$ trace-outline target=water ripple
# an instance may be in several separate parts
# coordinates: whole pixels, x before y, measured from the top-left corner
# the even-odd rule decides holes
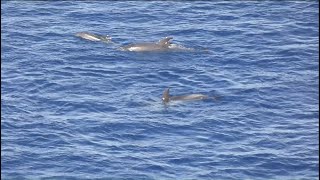
[[[128,1],[107,3],[62,1],[52,2],[31,2],[3,1],[1,5],[1,60],[1,176],[5,179],[153,179],[317,179],[319,172],[319,67],[319,3],[315,1],[290,2],[284,1],[252,2],[231,2],[227,1],[211,2],[200,1],[196,2],[132,2]],[[111,36],[115,42],[121,45],[143,41],[156,41],[167,36],[173,36],[176,44],[201,50],[196,52],[144,53],[124,52],[109,44],[90,42],[77,38],[74,33],[84,31]],[[172,95],[199,93],[219,97],[215,100],[170,103],[167,107],[161,101],[163,89],[171,87]]]

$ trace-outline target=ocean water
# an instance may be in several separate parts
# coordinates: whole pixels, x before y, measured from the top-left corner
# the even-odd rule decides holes
[[[1,1],[1,176],[5,179],[238,179],[318,179],[319,171],[319,1],[314,1],[199,1],[195,2],[169,1],[125,1],[121,2],[103,1]],[[76,37],[75,33],[83,31],[109,35],[119,44],[147,41],[155,42],[166,36],[174,37],[173,42],[184,46],[208,51],[182,52],[162,52],[138,53],[121,51],[109,44],[87,41]],[[198,93],[219,97],[215,100],[172,102],[165,106],[161,101],[162,92],[167,86],[171,88],[171,95]]]

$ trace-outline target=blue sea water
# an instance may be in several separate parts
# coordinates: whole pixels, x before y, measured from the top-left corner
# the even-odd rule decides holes
[[[122,2],[104,1],[1,1],[1,177],[7,179],[219,179],[318,179],[319,171],[319,1],[199,1],[195,2],[169,1],[126,1]],[[146,41],[156,41],[167,36],[174,37],[173,42],[185,46],[209,51],[156,53],[138,53],[121,51],[109,44],[87,41],[76,37],[75,33],[83,31],[109,35],[119,44]],[[162,92],[169,86],[173,95],[200,93],[219,97],[216,101],[208,100],[170,103],[165,107],[161,101]]]

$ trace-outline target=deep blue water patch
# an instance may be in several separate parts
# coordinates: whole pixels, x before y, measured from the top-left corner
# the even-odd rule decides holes
[[[34,1],[1,1],[1,176],[5,179],[80,179],[106,178],[111,179],[318,179],[319,171],[319,20],[319,2],[315,1],[211,2],[207,1],[191,2],[162,2],[62,1],[58,2]],[[83,31],[111,36],[116,43],[125,44],[142,41],[156,41],[167,36],[174,37],[173,42],[185,46],[208,51],[157,53],[136,53],[120,51],[109,44],[87,41],[76,37],[75,33]],[[171,86],[171,94],[178,95],[193,93],[201,93],[217,97],[215,101],[209,100],[174,103],[164,106],[161,101],[162,91]]]

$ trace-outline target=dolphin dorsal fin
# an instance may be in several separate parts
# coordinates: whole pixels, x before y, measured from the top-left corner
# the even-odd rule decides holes
[[[160,40],[158,44],[165,46],[169,46],[170,44],[171,43],[169,41],[174,38],[172,37],[165,37],[165,38]]]
[[[168,103],[170,101],[169,88],[166,88],[163,93],[162,100],[164,103]]]

